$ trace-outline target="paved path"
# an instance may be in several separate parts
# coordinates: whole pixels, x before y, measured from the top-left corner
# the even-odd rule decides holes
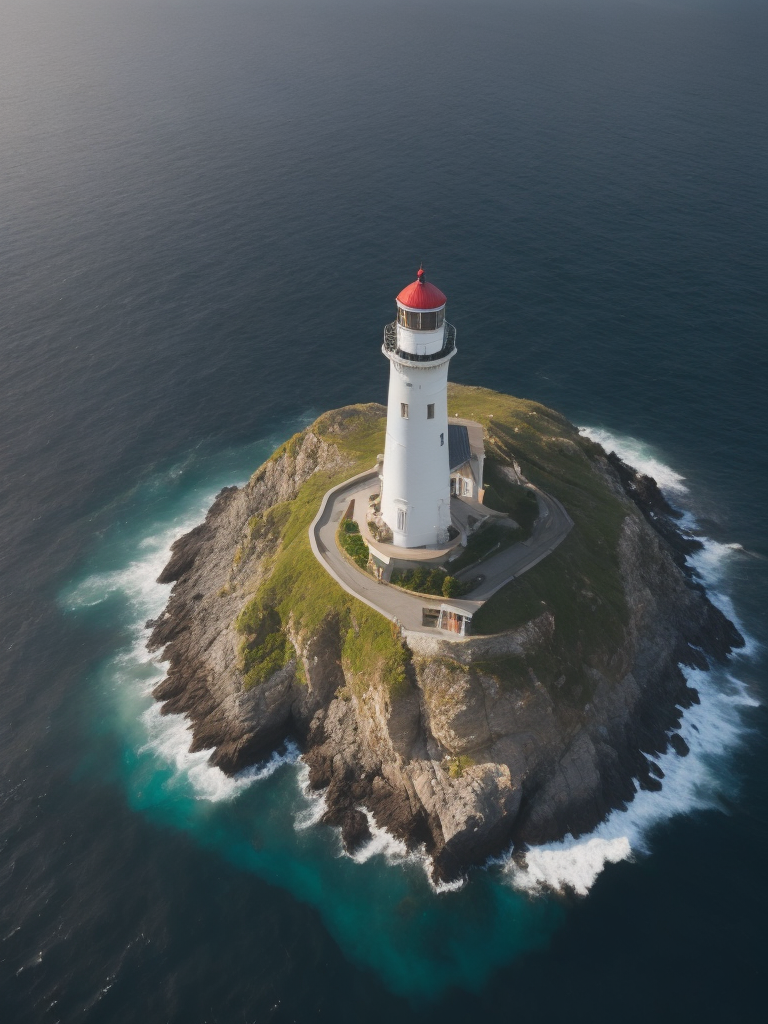
[[[363,572],[343,555],[335,542],[338,525],[352,497],[366,481],[379,484],[376,468],[348,480],[327,492],[323,499],[318,514],[308,530],[313,553],[329,573],[346,591],[392,620],[398,622],[407,629],[437,635],[449,640],[462,640],[456,634],[422,625],[422,609],[426,607],[439,608],[444,599],[419,597],[376,580]],[[484,579],[477,589],[463,599],[446,601],[452,608],[473,614],[495,593],[508,582],[534,566],[559,545],[574,525],[561,503],[537,488],[540,514],[530,538],[492,556],[474,569],[469,569],[460,574],[469,578],[482,574]]]

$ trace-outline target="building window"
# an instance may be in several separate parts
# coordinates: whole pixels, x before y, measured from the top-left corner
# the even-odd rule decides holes
[[[467,479],[462,479],[462,492],[464,496],[471,496],[471,482]]]
[[[408,403],[401,403],[401,417],[408,419]]]
[[[427,409],[427,419],[434,419],[435,412],[435,408],[434,404],[428,404]]]
[[[404,532],[406,528],[406,510],[399,508],[397,510],[397,531]]]
[[[440,436],[440,445],[443,446],[444,446],[444,433],[441,433]]]

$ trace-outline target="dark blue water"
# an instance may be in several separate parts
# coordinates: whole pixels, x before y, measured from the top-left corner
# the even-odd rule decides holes
[[[760,1014],[768,916],[765,702],[768,587],[766,370],[768,250],[768,11],[748,0],[444,0],[440,2],[260,0],[7,0],[0,16],[0,347],[0,608],[2,708],[0,847],[0,1009],[7,1020],[115,1022],[582,1020],[591,1022],[750,1019]],[[698,569],[750,638],[745,656],[697,683],[705,699],[685,720],[692,756],[671,762],[662,794],[645,794],[580,845],[539,851],[536,876],[521,877],[506,863],[475,874],[460,892],[433,893],[421,864],[381,837],[358,863],[339,855],[338,836],[317,824],[294,751],[232,783],[187,752],[183,720],[159,718],[148,694],[161,669],[144,655],[142,625],[167,596],[153,582],[171,539],[199,519],[218,487],[242,480],[279,441],[326,407],[385,397],[380,331],[420,259],[444,292],[460,339],[452,377],[548,402],[652,470],[709,538]],[[557,895],[534,884],[549,874],[589,893]]]

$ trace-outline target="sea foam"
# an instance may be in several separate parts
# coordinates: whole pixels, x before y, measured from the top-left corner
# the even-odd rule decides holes
[[[683,476],[661,461],[660,456],[646,443],[634,437],[615,434],[601,428],[581,427],[579,433],[598,443],[608,452],[613,451],[624,461],[640,472],[654,478],[662,490],[678,495],[687,493],[688,489]]]
[[[150,630],[145,623],[161,613],[167,602],[172,584],[159,584],[157,579],[170,557],[173,542],[200,522],[215,497],[216,490],[208,490],[194,497],[185,513],[169,522],[157,524],[135,543],[132,558],[121,568],[90,575],[65,594],[62,602],[72,610],[94,607],[117,595],[128,603],[128,624],[132,637],[130,645],[111,660],[113,682],[123,693],[127,714],[135,714],[137,701],[145,738],[138,748],[139,755],[152,755],[172,770],[172,784],[187,786],[196,799],[215,802],[232,800],[254,783],[268,777],[284,764],[296,763],[300,753],[294,743],[286,743],[265,762],[230,777],[209,762],[212,749],[191,752],[192,728],[187,716],[177,714],[163,715],[161,704],[152,698],[152,692],[165,675],[165,668],[157,653],[151,653],[147,647]]]

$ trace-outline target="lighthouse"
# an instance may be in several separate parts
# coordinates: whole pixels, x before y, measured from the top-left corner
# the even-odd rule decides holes
[[[446,296],[425,278],[424,270],[420,268],[416,281],[404,288],[396,298],[397,320],[385,327],[382,351],[390,363],[390,373],[384,460],[381,481],[381,516],[392,532],[394,545],[406,548],[436,547],[446,543],[451,522],[449,444],[447,404],[448,365],[456,350],[456,330],[445,319]]]

